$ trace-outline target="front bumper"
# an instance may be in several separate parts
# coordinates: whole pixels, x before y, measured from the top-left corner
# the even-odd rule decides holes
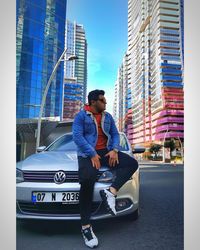
[[[17,184],[17,214],[16,212],[17,219],[25,219],[58,220],[80,220],[79,204],[72,205],[59,203],[58,204],[52,203],[40,204],[36,204],[31,201],[32,192],[35,191],[51,192],[68,191],[80,191],[80,183],[65,183],[58,185],[54,183],[44,183],[24,182]],[[116,217],[129,214],[134,212],[138,208],[139,192],[139,188],[137,183],[133,180],[128,180],[119,191],[117,195],[116,206],[117,213]],[[91,218],[91,220],[95,220],[109,218],[114,217],[108,213],[104,207],[99,192],[102,189],[110,187],[110,183],[105,184],[103,183],[96,182],[94,187],[93,204]]]

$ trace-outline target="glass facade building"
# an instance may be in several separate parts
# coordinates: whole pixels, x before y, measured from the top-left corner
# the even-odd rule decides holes
[[[16,54],[17,98],[17,118],[36,118],[39,114],[39,107],[41,103],[43,92],[55,65],[64,50],[64,45],[66,10],[67,0],[17,0],[16,31]],[[61,63],[57,70],[47,95],[43,116],[46,117],[50,117],[61,116],[62,109],[63,71],[63,63]]]
[[[128,58],[127,69],[128,80],[127,99],[127,104],[128,110],[126,116],[126,120],[125,127],[128,138],[132,145],[140,143],[148,146],[151,142],[158,143],[162,143],[163,141],[171,138],[183,140],[184,136],[184,109],[183,78],[184,52],[184,19],[183,12],[184,8],[182,0],[128,0],[128,47],[127,54]]]
[[[63,87],[64,91],[63,100],[63,120],[68,118],[72,119],[77,112],[82,108],[86,100],[87,82],[87,42],[85,32],[83,25],[78,24],[74,22],[67,21],[66,25],[65,40],[65,46],[67,49],[66,57],[69,57],[70,55],[74,55],[78,56],[78,59],[71,61],[66,61],[64,65],[64,80]]]
[[[81,106],[82,106],[82,85],[78,83],[77,82],[77,78],[65,78],[65,81],[63,87],[63,108],[62,119],[65,120],[73,120],[75,115],[79,111]]]

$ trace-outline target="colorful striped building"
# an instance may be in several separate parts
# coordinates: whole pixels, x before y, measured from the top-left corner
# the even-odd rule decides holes
[[[124,128],[127,134],[128,138],[132,145],[140,143],[148,146],[152,142],[162,144],[164,140],[171,138],[177,139],[183,142],[184,134],[184,102],[183,79],[184,52],[183,19],[183,1],[179,0],[143,0],[139,1],[135,0],[128,0],[128,49],[127,53],[128,59],[128,73],[127,100],[128,109],[127,113],[123,114],[126,120],[126,124]]]

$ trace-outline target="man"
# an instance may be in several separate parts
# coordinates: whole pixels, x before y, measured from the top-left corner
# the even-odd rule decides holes
[[[108,112],[105,112],[106,106],[106,100],[104,96],[105,92],[102,90],[92,90],[88,96],[88,101],[89,105],[85,105],[83,110],[80,111],[75,117],[73,125],[73,138],[77,146],[78,150],[79,177],[80,189],[80,194],[79,198],[80,206],[80,212],[82,228],[81,230],[85,243],[88,247],[92,248],[98,245],[98,240],[93,231],[90,221],[91,210],[94,186],[99,168],[104,164],[116,169],[116,178],[109,189],[100,190],[101,197],[109,213],[116,216],[115,201],[117,192],[125,182],[129,180],[138,167],[138,163],[135,159],[124,153],[119,151],[119,134],[112,117]]]

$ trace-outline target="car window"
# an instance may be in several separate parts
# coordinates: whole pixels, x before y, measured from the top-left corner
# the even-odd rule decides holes
[[[120,134],[120,146],[119,150],[122,151],[128,151],[129,149],[129,148],[126,138],[123,134]]]
[[[77,149],[76,145],[73,140],[72,135],[65,135],[63,136],[56,141],[49,147],[48,146],[47,151],[76,151]]]
[[[49,147],[48,147],[46,151],[76,151],[77,149],[77,147],[73,140],[73,139],[72,135],[64,135],[56,141]],[[128,151],[129,149],[129,147],[126,139],[124,135],[122,134],[120,134],[120,146],[119,150],[122,151]]]

